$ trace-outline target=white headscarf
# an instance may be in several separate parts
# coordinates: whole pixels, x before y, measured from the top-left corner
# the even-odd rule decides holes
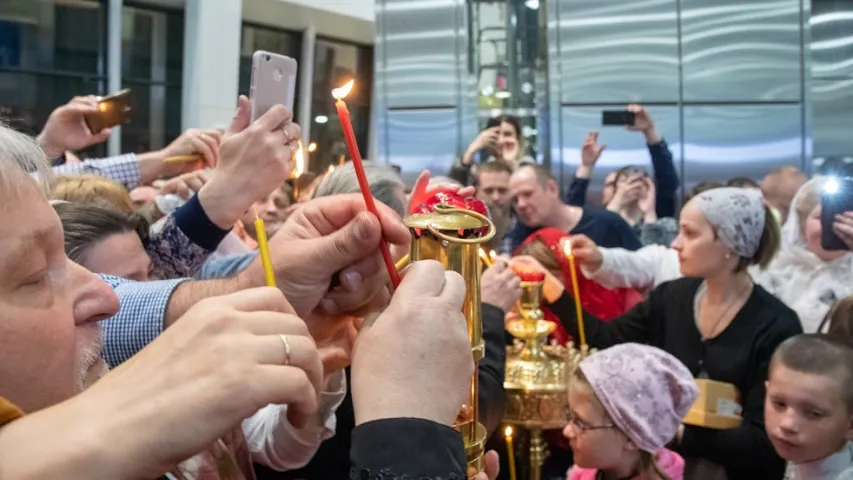
[[[705,191],[693,197],[690,202],[700,209],[708,221],[715,229],[719,240],[727,247],[741,257],[749,259],[755,256],[760,244],[765,222],[765,209],[760,191],[735,187],[722,187]]]
[[[836,259],[827,262],[821,259],[808,248],[800,218],[797,212],[797,206],[807,201],[811,201],[818,205],[821,186],[826,177],[815,177],[800,188],[792,201],[787,220],[782,229],[782,247],[767,268],[763,271],[756,267],[749,268],[754,281],[772,293],[797,312],[805,332],[810,333],[816,332],[824,318],[835,303],[843,297],[853,294],[853,254],[848,253]]]

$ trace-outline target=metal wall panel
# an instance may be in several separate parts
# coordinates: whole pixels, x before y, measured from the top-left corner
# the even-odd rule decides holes
[[[800,0],[680,0],[682,24],[681,36],[683,79],[684,101],[800,101],[801,94]]]
[[[677,5],[675,0],[557,0],[559,23],[559,60],[562,72],[561,80],[562,103],[578,103],[678,101],[678,85]]]
[[[851,112],[853,112],[853,78],[836,80],[812,80],[811,85],[813,120],[813,140],[814,156],[821,157],[847,155],[853,155],[853,134],[851,134]]]
[[[409,111],[401,110],[389,111],[386,116],[387,162],[402,166],[404,180],[412,183],[423,169],[428,169],[435,175],[445,175],[455,160],[460,129],[457,108],[448,109],[420,110]]]
[[[853,76],[853,3],[848,2],[825,0],[811,0],[811,17],[809,22],[811,34],[810,45],[812,63],[811,68],[813,77],[830,77]]]
[[[458,102],[459,83],[458,60],[460,53],[457,49],[457,36],[465,33],[458,31],[458,5],[456,0],[385,0],[381,5],[377,5],[377,19],[382,22],[382,31],[384,46],[384,64],[386,107],[456,106]]]
[[[563,182],[567,188],[570,183],[573,175],[580,162],[580,149],[588,132],[596,129],[599,133],[599,143],[607,145],[595,168],[589,189],[589,200],[595,201],[599,200],[605,177],[610,172],[627,165],[643,166],[651,172],[650,156],[642,133],[629,131],[620,127],[601,127],[601,106],[586,106],[584,107],[563,107],[562,112],[562,152],[564,177]],[[654,120],[659,133],[665,138],[672,152],[677,171],[681,172],[679,111],[677,106],[652,107],[648,109]]]
[[[684,156],[683,187],[688,190],[701,180],[726,181],[733,176],[744,176],[759,179],[776,167],[786,165],[803,166],[801,110],[799,105],[770,106],[685,107],[684,112]]]

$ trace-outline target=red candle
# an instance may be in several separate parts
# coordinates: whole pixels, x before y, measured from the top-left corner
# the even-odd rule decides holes
[[[356,140],[349,112],[343,99],[351,90],[354,84],[352,80],[347,84],[339,89],[333,90],[332,95],[336,100],[335,104],[349,153],[352,160],[358,181],[367,209],[379,219],[378,211],[373,197],[370,191],[358,146]],[[379,248],[395,290],[400,282],[400,277],[391,256],[387,243],[381,240]]]

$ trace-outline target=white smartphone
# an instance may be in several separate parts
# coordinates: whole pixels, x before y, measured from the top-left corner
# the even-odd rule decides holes
[[[256,51],[253,56],[250,92],[251,112],[252,121],[263,115],[274,105],[283,105],[292,111],[294,103],[295,91],[297,80],[297,63],[295,59],[282,55],[264,51]]]

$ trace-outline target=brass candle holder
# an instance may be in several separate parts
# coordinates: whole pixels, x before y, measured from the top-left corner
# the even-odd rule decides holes
[[[504,387],[507,394],[507,402],[503,422],[527,429],[530,435],[529,447],[530,479],[537,480],[541,479],[541,467],[549,454],[542,430],[563,428],[568,421],[565,413],[568,406],[568,381],[579,361],[591,353],[586,345],[578,349],[571,343],[564,347],[553,342],[546,345],[546,339],[556,328],[555,324],[545,320],[541,307],[543,293],[544,277],[531,280],[522,272],[522,295],[519,306],[521,318],[508,324],[506,328],[515,338],[513,345],[508,347]]]
[[[466,289],[463,310],[467,323],[471,348],[475,364],[483,358],[485,349],[482,333],[482,315],[480,293],[481,262],[478,254],[481,244],[489,241],[495,234],[494,225],[487,217],[471,210],[450,207],[445,204],[436,204],[432,213],[422,213],[408,216],[403,221],[412,234],[409,256],[412,261],[437,260],[448,270],[456,271],[464,278]],[[486,430],[478,421],[478,374],[476,368],[472,378],[467,402],[462,408],[454,426],[462,435],[466,450],[468,478],[472,478],[483,469],[483,461]]]

